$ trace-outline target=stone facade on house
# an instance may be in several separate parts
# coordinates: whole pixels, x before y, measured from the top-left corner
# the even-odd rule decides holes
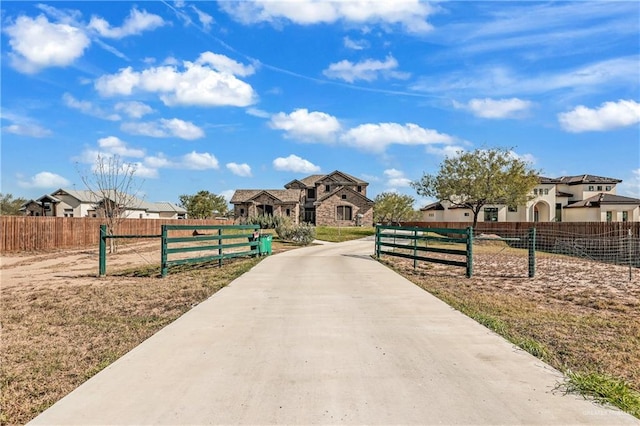
[[[242,189],[235,192],[231,200],[236,218],[265,214],[270,214],[290,217],[294,223],[304,222],[322,226],[371,226],[373,222],[373,208],[374,202],[366,197],[367,182],[340,171],[335,171],[326,175],[313,175],[300,179],[296,179],[286,184],[284,190],[277,190]]]

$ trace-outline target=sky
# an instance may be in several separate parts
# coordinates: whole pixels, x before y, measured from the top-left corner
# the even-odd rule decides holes
[[[339,170],[368,181],[369,198],[390,190],[416,197],[416,208],[430,201],[419,197],[410,185],[425,173],[436,174],[443,159],[461,150],[505,148],[547,177],[588,174],[622,179],[617,194],[640,198],[640,3],[635,1],[515,2],[389,0],[385,1],[246,0],[241,1],[83,1],[73,2],[1,1],[1,193],[31,199],[60,188],[85,189],[82,177],[88,177],[98,156],[116,156],[135,167],[141,196],[148,201],[179,201],[179,196],[204,190],[230,197],[235,189],[280,189],[291,180]]]

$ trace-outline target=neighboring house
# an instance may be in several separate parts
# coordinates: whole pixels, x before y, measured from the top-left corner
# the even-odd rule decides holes
[[[616,195],[616,186],[623,180],[589,175],[581,175],[556,178],[540,177],[538,185],[533,189],[532,198],[526,205],[516,206],[509,206],[502,204],[486,204],[478,217],[478,222],[551,222],[555,221],[578,222],[613,222],[640,221],[640,199]],[[430,204],[421,209],[424,222],[473,222],[473,214],[470,209],[456,206],[444,201]]]
[[[30,200],[21,207],[27,216],[79,217],[104,217],[104,211],[100,206],[105,202],[111,201],[99,199],[93,192],[86,190],[79,190],[59,189],[49,195],[44,195],[36,200]],[[131,205],[127,206],[123,213],[122,218],[146,218],[182,219],[186,218],[187,210],[170,202],[149,202],[133,198]]]
[[[341,226],[352,226],[371,225],[373,221],[373,210],[374,202],[366,197],[367,182],[340,171],[335,171],[326,175],[312,175],[302,179],[296,179],[286,184],[284,189],[246,189],[236,190],[231,200],[234,207],[234,214],[236,218],[265,214],[279,215],[291,217],[294,223],[306,222],[316,225]]]

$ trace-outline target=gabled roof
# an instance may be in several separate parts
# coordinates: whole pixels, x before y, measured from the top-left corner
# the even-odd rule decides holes
[[[345,186],[338,186],[332,191],[328,193],[326,193],[320,198],[315,201],[315,205],[316,204],[320,203],[329,198],[330,198],[335,195],[339,192],[343,190],[350,192],[362,198],[367,202],[373,204],[374,204],[374,201],[370,199],[358,192],[349,187]]]
[[[322,181],[326,179],[334,177],[336,175],[340,175],[344,180],[339,180],[338,183],[343,184],[369,185],[367,184],[369,183],[360,179],[343,172],[337,170],[333,171],[333,172],[323,176],[315,181]]]
[[[269,195],[281,202],[285,203],[300,202],[300,191],[295,189],[270,189],[266,190],[258,189],[242,189],[240,190],[236,190],[232,197],[230,203],[235,204],[244,203],[249,201],[264,193]]]
[[[421,211],[440,210],[445,210],[444,206],[439,202],[435,202],[430,204],[429,204],[424,207],[420,209]]]
[[[45,194],[36,200],[36,202],[41,202],[47,200],[51,202],[58,203],[62,201],[59,199],[50,195]],[[32,199],[31,201],[33,201]]]
[[[605,193],[599,193],[599,194],[577,202],[570,204],[564,208],[582,208],[599,207],[603,205],[635,205],[640,206],[640,199],[628,197]]]
[[[97,196],[92,192],[88,190],[77,190],[73,189],[73,190],[61,188],[51,194],[53,197],[61,192],[66,194],[76,199],[81,202],[94,203],[99,201]]]
[[[295,182],[299,183],[303,186],[307,188],[314,188],[316,182],[325,176],[326,175],[314,174],[316,175],[311,175],[301,179],[295,179],[285,185],[285,188],[289,189]]]

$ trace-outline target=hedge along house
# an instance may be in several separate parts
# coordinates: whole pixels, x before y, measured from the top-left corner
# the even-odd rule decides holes
[[[373,222],[373,210],[374,202],[366,197],[367,182],[340,171],[335,171],[326,175],[313,175],[300,179],[296,179],[286,184],[284,190],[260,190],[256,189],[244,190],[236,190],[231,200],[236,218],[265,214],[271,214],[291,217],[295,223],[305,222],[321,226],[358,226],[365,225],[370,226]]]
[[[613,222],[640,221],[640,199],[616,195],[616,185],[622,182],[618,179],[589,175],[580,175],[555,178],[540,177],[538,185],[532,190],[531,199],[523,206],[508,206],[504,204],[486,204],[478,217],[479,222],[601,222]],[[430,204],[421,209],[424,222],[470,222],[474,219],[471,210],[442,201]]]

